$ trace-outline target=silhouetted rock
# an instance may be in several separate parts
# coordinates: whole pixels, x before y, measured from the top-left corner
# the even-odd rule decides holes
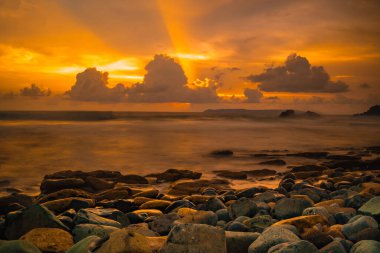
[[[212,151],[210,154],[211,156],[220,157],[224,157],[233,156],[234,152],[230,150],[214,150],[216,151]]]
[[[353,116],[380,116],[380,105],[375,105],[371,107],[370,107],[367,111],[362,113],[356,114]]]
[[[180,179],[198,179],[201,177],[202,173],[196,172],[189,170],[181,170],[173,169],[169,169],[162,173],[155,173],[147,175],[146,177],[155,177],[157,178],[157,182],[172,182],[176,181]]]
[[[295,116],[295,111],[293,110],[287,110],[282,112],[281,112],[279,116],[280,117],[284,118],[293,117]]]
[[[232,179],[247,179],[247,174],[243,172],[235,171],[230,171],[225,170],[221,171],[213,171],[218,175],[216,176]]]
[[[281,166],[286,165],[286,162],[284,160],[278,159],[274,159],[276,160],[270,160],[261,162],[258,164],[264,165],[268,165]]]

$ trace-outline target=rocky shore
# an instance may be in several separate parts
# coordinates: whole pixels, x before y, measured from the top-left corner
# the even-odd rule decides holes
[[[0,253],[149,253],[153,252],[168,253],[265,253],[317,252],[330,253],[371,253],[380,252],[380,161],[379,157],[380,147],[369,147],[353,154],[338,155],[322,152],[286,153],[283,157],[308,157],[313,163],[296,166],[289,166],[287,171],[280,173],[270,169],[247,171],[215,171],[216,177],[205,179],[200,172],[173,169],[149,175],[123,175],[117,171],[96,171],[88,172],[68,170],[46,175],[40,185],[41,192],[37,197],[17,192],[0,198]],[[231,188],[231,180],[246,180],[253,177],[262,180],[273,180],[277,178],[279,182],[276,188],[257,186],[241,189]],[[255,156],[268,158],[262,165],[283,166],[287,163],[281,159],[281,155],[255,154]],[[233,151],[224,150],[210,154],[219,157],[233,157]]]

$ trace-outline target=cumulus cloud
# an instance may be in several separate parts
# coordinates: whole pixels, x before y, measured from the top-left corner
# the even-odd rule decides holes
[[[200,103],[217,102],[219,99],[216,92],[218,85],[209,79],[199,80],[189,85],[187,78],[180,64],[179,64],[171,57],[164,55],[155,55],[154,59],[145,66],[147,72],[142,83],[138,83],[127,89],[128,99],[129,102],[143,102],[148,103],[171,102],[181,102]]]
[[[95,68],[87,68],[86,70],[76,75],[76,83],[72,86],[70,90],[65,93],[68,98],[72,100],[86,101],[107,102],[120,102],[125,100],[126,89],[123,84],[118,84],[112,88],[107,87],[108,81],[108,73],[99,71]]]
[[[247,99],[246,98],[245,102],[250,103],[259,103],[262,98],[263,98],[263,94],[257,89],[253,89],[247,88],[244,90],[244,94]]]
[[[261,83],[257,86],[263,91],[270,92],[316,92],[335,93],[348,91],[348,85],[341,81],[332,81],[329,75],[322,66],[312,66],[307,59],[296,54],[290,54],[286,60],[284,65],[266,68],[263,73],[256,75],[251,75],[247,77],[249,81]]]
[[[42,88],[35,84],[31,84],[29,87],[25,87],[21,89],[19,94],[22,96],[34,97],[38,97],[49,96],[51,95],[51,93],[50,89],[46,89],[46,90]]]

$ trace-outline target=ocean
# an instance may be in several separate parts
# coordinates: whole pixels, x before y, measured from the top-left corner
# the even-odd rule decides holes
[[[199,113],[137,113],[83,112],[42,112],[38,113],[16,112],[0,113],[0,191],[5,192],[17,189],[34,193],[39,191],[39,183],[46,174],[61,170],[118,170],[125,174],[135,174],[144,175],[154,172],[160,172],[170,168],[192,170],[202,172],[205,177],[215,177],[214,170],[230,170],[237,171],[267,168],[285,172],[288,166],[310,163],[307,158],[284,157],[288,165],[282,166],[259,165],[265,158],[251,156],[258,153],[277,153],[315,151],[327,151],[332,153],[341,154],[363,147],[380,145],[380,118],[372,118],[345,116],[326,116],[310,119],[280,119],[274,111],[267,114],[263,113],[255,115],[239,114],[210,115]],[[224,149],[233,150],[234,156],[226,158],[216,158],[210,155],[211,151]]]

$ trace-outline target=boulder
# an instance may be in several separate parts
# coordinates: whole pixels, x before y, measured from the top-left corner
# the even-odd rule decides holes
[[[261,162],[258,164],[265,165],[281,166],[287,165],[286,164],[286,162],[284,160],[280,159],[273,159],[275,160],[270,160]]]
[[[128,184],[147,184],[149,183],[147,179],[144,177],[137,175],[126,175],[122,176],[117,179],[119,181],[117,182],[122,182]]]
[[[94,197],[96,201],[109,200],[127,199],[129,197],[132,195],[131,189],[127,187],[123,188],[119,188],[107,190],[96,194]]]
[[[132,198],[142,197],[155,199],[158,196],[159,192],[157,189],[152,189],[148,190],[142,191],[133,195]]]
[[[140,234],[145,236],[154,237],[159,236],[159,234],[158,233],[154,231],[149,229],[149,225],[147,223],[143,222],[143,223],[132,224],[127,227],[128,231],[132,231]]]
[[[161,216],[156,217],[152,217],[152,221],[149,223],[151,230],[152,230],[160,234],[161,235],[166,235],[169,233],[172,226],[173,222],[181,218],[180,217],[178,214],[174,213],[168,213],[170,214],[165,214]]]
[[[188,214],[181,218],[176,220],[174,223],[175,225],[180,224],[192,223],[193,224],[205,224],[215,226],[218,220],[218,215],[211,211],[196,211],[198,212]]]
[[[380,250],[380,242],[373,240],[362,240],[353,245],[353,246],[351,249],[350,253],[378,253]]]
[[[110,238],[102,244],[100,248],[95,253],[152,253],[149,243],[146,237],[138,233],[124,229],[119,230],[115,231],[110,234]]]
[[[76,243],[82,240],[87,237],[92,236],[96,236],[100,238],[107,239],[109,238],[109,234],[118,229],[118,228],[112,226],[108,226],[95,224],[78,224],[73,228],[72,233],[75,244]]]
[[[319,253],[347,253],[347,252],[342,244],[338,241],[334,240],[319,250]]]
[[[322,206],[318,207],[309,207],[303,210],[302,216],[311,215],[321,215],[325,217],[328,221],[330,225],[336,224],[335,223],[335,218],[329,213],[325,207]]]
[[[161,249],[160,253],[187,253],[191,252],[206,253],[227,253],[226,244],[226,239],[224,229],[218,228],[203,224],[179,224],[172,228],[169,234],[166,242]]]
[[[311,243],[305,240],[300,240],[302,241],[290,242],[289,242],[278,244],[274,246],[269,249],[268,253],[314,253],[318,253],[318,248]]]
[[[65,253],[73,244],[73,238],[71,234],[64,230],[55,228],[36,228],[31,230],[21,237],[20,239],[31,243],[41,250],[42,252],[57,253]]]
[[[358,212],[361,214],[365,215],[369,215],[373,217],[379,222],[380,222],[380,196],[376,196],[367,201],[364,205],[359,208]]]
[[[91,199],[92,198],[91,194],[83,190],[79,189],[63,189],[55,192],[51,193],[47,195],[43,195],[39,197],[38,202],[40,203],[44,203],[49,201],[67,198],[76,197],[80,198]]]
[[[285,219],[294,217],[302,215],[302,212],[307,208],[312,206],[312,204],[308,201],[304,199],[286,198],[281,198],[276,204],[273,210],[273,214],[276,218],[281,219]]]
[[[46,208],[38,204],[35,204],[25,209],[20,212],[14,213],[9,213],[6,217],[5,234],[6,238],[10,240],[17,239],[26,233],[35,228],[57,228],[65,230],[69,230],[64,224],[55,217],[53,213]]]
[[[243,172],[237,171],[229,171],[226,170],[222,171],[213,171],[216,172],[217,176],[230,179],[244,180],[247,179],[247,174]]]
[[[78,224],[95,224],[99,225],[112,226],[117,228],[121,228],[122,227],[121,223],[118,222],[114,220],[102,217],[96,214],[90,210],[84,209],[80,209],[74,219],[74,223],[77,225]]]
[[[363,230],[367,228],[378,228],[378,224],[376,220],[372,217],[371,216],[367,216],[357,215],[350,219],[347,224],[343,225],[342,227],[342,231],[345,236],[350,240],[354,238],[356,234]]]
[[[213,187],[216,189],[228,188],[229,183],[227,180],[221,179],[216,179],[208,180],[204,179],[200,179],[198,180],[194,180],[190,181],[188,180],[176,182],[172,184],[168,194],[177,196],[180,195],[190,195],[194,194],[201,193],[202,188],[209,187]]]
[[[298,231],[302,233],[305,229],[310,228],[311,228],[315,225],[319,224],[323,225],[327,225],[328,223],[327,219],[324,216],[320,215],[309,215],[305,216],[300,216],[292,218],[279,221],[273,224],[272,226],[291,225],[295,226],[298,230]]]
[[[276,220],[272,219],[273,218],[269,215],[259,215],[261,216],[256,216],[252,218],[248,219],[243,222],[252,232],[259,232],[259,233],[263,232],[264,229],[270,226],[275,223]]]
[[[206,203],[206,209],[211,211],[215,212],[221,209],[225,209],[227,208],[223,202],[218,198],[214,197],[213,197],[209,199],[208,200]]]
[[[140,206],[140,209],[157,209],[163,211],[169,206],[173,203],[171,201],[163,200],[152,200],[144,203]]]
[[[189,170],[181,170],[173,169],[169,169],[162,173],[160,173],[150,174],[145,177],[156,177],[157,181],[157,182],[161,183],[162,182],[173,182],[182,179],[199,179],[202,175],[202,173],[196,172]]]
[[[65,252],[68,253],[86,253],[93,252],[93,251],[100,243],[102,239],[100,237],[93,235],[86,237],[75,244],[69,249]]]
[[[229,215],[232,220],[233,220],[240,216],[244,216],[251,217],[255,215],[257,211],[257,206],[255,202],[251,199],[250,199],[243,197],[232,203],[228,208]]]
[[[44,179],[41,184],[40,188],[41,192],[47,194],[47,193],[51,193],[62,189],[66,189],[79,188],[83,187],[87,184],[86,183],[83,179],[79,178],[66,178],[62,179]]]
[[[29,242],[22,240],[11,240],[9,241],[0,241],[0,252],[3,253],[41,253],[41,252],[36,246]]]
[[[95,177],[93,176],[89,176],[84,179],[84,180],[90,187],[97,191],[107,190],[108,189],[112,189],[116,184],[116,182],[110,182],[104,179]]]
[[[264,231],[249,247],[248,249],[248,253],[267,253],[270,248],[274,246],[282,243],[291,242],[295,242],[300,241],[299,237],[289,230],[282,227],[270,227]]]
[[[226,239],[227,253],[245,253],[248,251],[248,247],[261,235],[259,233],[249,232],[244,232],[226,231],[225,233]]]
[[[42,204],[44,206],[54,213],[58,214],[70,209],[73,209],[77,211],[80,209],[94,207],[96,202],[92,199],[88,199],[76,197],[69,197],[71,198],[66,198],[48,201]]]

